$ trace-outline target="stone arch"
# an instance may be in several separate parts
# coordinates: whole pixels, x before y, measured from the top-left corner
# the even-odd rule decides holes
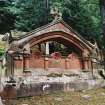
[[[40,43],[48,41],[56,41],[68,46],[71,45],[76,48],[79,50],[77,51],[83,52],[85,48],[86,49],[87,49],[88,52],[92,51],[91,50],[91,48],[84,42],[77,37],[73,35],[69,34],[65,32],[59,31],[53,31],[55,32],[50,32],[42,34],[38,36],[34,36],[34,37],[29,39],[28,41],[23,43],[24,46],[27,42],[28,43],[30,44],[30,48],[31,47],[39,43]]]

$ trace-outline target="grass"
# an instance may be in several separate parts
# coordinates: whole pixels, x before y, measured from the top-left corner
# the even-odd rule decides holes
[[[57,91],[59,92],[54,92],[51,94],[39,96],[32,97],[22,98],[19,99],[14,102],[15,104],[13,105],[20,105],[24,104],[31,105],[105,105],[105,89],[101,88],[103,89],[91,90],[83,92],[63,92]],[[84,95],[88,95],[91,97],[88,99],[84,99],[82,96]]]

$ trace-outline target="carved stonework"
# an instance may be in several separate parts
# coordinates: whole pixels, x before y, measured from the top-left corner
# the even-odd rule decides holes
[[[51,57],[55,59],[60,59],[61,57],[61,53],[57,52],[55,52],[51,54]]]
[[[33,53],[35,59],[36,58],[41,58],[42,56],[41,52],[39,51]]]
[[[78,58],[77,54],[73,53],[69,54],[68,57],[69,59],[73,59]]]
[[[62,18],[62,14],[57,7],[53,7],[51,10],[51,14],[54,18],[55,20],[60,19]]]
[[[84,48],[83,54],[82,54],[84,58],[87,57],[89,57],[89,52],[85,49]]]

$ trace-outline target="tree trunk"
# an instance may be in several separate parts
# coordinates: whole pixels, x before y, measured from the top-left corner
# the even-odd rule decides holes
[[[13,41],[13,39],[12,34],[10,30],[9,32],[9,42],[8,40],[9,44]]]
[[[103,30],[103,42],[105,42],[105,0],[100,0],[100,9],[102,20],[102,25],[103,27],[102,26]],[[105,49],[105,44],[104,47]]]
[[[105,0],[100,0],[100,10],[102,19],[102,23],[103,35],[103,44],[104,48],[103,49],[104,61],[104,71],[105,69],[105,52],[104,54],[105,50]]]

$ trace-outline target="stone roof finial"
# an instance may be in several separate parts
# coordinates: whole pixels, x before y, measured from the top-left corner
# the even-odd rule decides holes
[[[62,14],[57,7],[53,7],[53,9],[52,7],[50,13],[54,18],[54,20],[61,19],[62,18]]]

